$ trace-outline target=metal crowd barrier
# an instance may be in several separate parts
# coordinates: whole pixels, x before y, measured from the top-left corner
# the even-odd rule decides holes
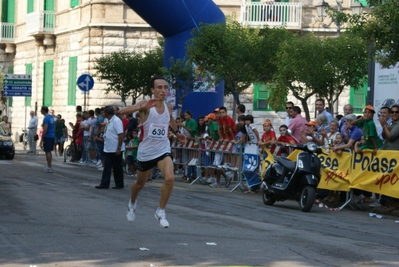
[[[192,139],[182,143],[177,140],[173,141],[171,146],[174,157],[174,163],[183,167],[184,173],[188,178],[195,177],[191,184],[192,185],[198,181],[206,184],[207,177],[203,177],[207,168],[210,173],[215,173],[218,169],[228,175],[235,175],[230,179],[236,183],[235,186],[229,191],[232,192],[238,188],[242,190],[243,182],[242,172],[243,152],[235,152],[237,145],[231,142],[220,141],[209,141]]]

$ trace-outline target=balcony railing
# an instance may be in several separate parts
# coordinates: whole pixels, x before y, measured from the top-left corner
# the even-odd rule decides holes
[[[292,29],[301,29],[302,11],[302,2],[251,2],[243,1],[241,7],[241,16],[243,25],[256,26],[266,26],[272,27],[281,26],[286,27]]]
[[[0,22],[0,43],[10,43],[14,42],[15,34],[15,24],[13,23],[2,22],[1,24]]]
[[[28,13],[26,19],[26,32],[28,35],[41,34],[52,34],[54,33],[55,23],[55,18],[54,11],[40,11],[36,12]]]

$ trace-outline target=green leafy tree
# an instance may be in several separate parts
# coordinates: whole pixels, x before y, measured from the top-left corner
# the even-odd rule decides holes
[[[355,15],[349,16],[351,24],[350,30],[360,36],[370,44],[370,52],[375,58],[375,59],[385,67],[396,64],[399,60],[399,0],[369,0],[368,2],[370,9],[360,15]]]
[[[332,112],[335,103],[346,86],[352,86],[357,87],[365,83],[364,78],[367,73],[367,47],[363,41],[352,36],[343,35],[333,38],[320,39],[311,34],[303,36],[296,36],[289,41],[282,44],[276,56],[277,67],[277,71],[273,81],[270,86],[271,92],[270,104],[274,107],[280,107],[283,103],[286,96],[290,91],[301,103],[304,111],[308,120],[310,119],[308,103],[309,98],[315,94],[327,100],[328,104]]]
[[[254,54],[255,46],[258,42],[259,36],[259,30],[244,27],[237,22],[230,20],[225,24],[219,24],[201,25],[200,28],[193,31],[193,38],[189,40],[187,47],[187,53],[190,61],[195,62],[198,67],[199,75],[207,75],[208,72],[214,75],[216,84],[223,78],[225,86],[225,95],[233,94],[237,103],[239,103],[239,93],[248,88],[252,82],[256,81],[256,75],[253,70],[254,62],[258,60]]]
[[[96,59],[94,69],[97,71],[96,74],[100,81],[107,81],[107,86],[105,89],[106,94],[113,92],[120,96],[122,101],[126,106],[126,100],[130,97],[132,97],[132,104],[135,104],[137,99],[141,96],[146,95],[150,95],[149,84],[150,77],[159,73],[163,64],[163,50],[160,48],[147,52],[134,52],[123,50],[115,52],[100,58]]]

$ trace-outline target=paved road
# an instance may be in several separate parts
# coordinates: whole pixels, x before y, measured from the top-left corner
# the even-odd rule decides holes
[[[160,228],[153,215],[157,207],[162,179],[147,184],[139,197],[136,221],[129,224],[125,215],[129,192],[128,188],[120,190],[98,190],[93,188],[100,182],[101,172],[94,168],[63,163],[59,157],[55,159],[53,174],[41,173],[44,163],[44,155],[30,156],[19,152],[14,161],[0,160],[0,266],[121,266],[356,266],[399,266],[399,224],[395,223],[396,218],[385,216],[381,219],[368,217],[368,213],[346,209],[339,212],[333,212],[315,206],[310,213],[300,212],[297,202],[289,201],[269,207],[262,203],[260,194],[247,195],[238,190],[231,193],[225,188],[214,189],[201,185],[189,185],[178,180],[166,211],[171,226],[167,229]],[[133,181],[132,177],[125,177],[127,188]]]

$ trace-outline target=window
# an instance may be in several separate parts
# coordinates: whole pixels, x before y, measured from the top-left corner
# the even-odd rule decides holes
[[[34,0],[27,0],[27,12],[28,14],[34,12]]]
[[[70,0],[70,6],[71,8],[75,7],[79,5],[79,0]]]
[[[363,110],[366,105],[367,95],[367,90],[368,84],[366,83],[361,87],[357,88],[357,90],[354,89],[356,88],[351,87],[350,90],[350,103],[353,107],[354,109],[354,113],[363,113]]]
[[[25,74],[29,74],[32,75],[32,64],[30,63],[31,64],[26,64],[25,67]],[[31,105],[31,97],[25,97],[25,105],[26,107],[30,107]]]
[[[259,83],[254,83],[254,100],[253,98],[254,103],[253,104],[254,110],[271,110],[271,109],[268,104],[269,93],[270,93],[265,84]]]
[[[74,57],[70,57],[69,59],[68,78],[68,88],[67,105],[70,106],[75,106],[76,104],[76,91],[77,71],[77,58],[76,56]]]
[[[43,91],[43,106],[47,106],[47,107],[52,105],[53,84],[53,67],[54,65],[53,60],[49,60],[44,63],[44,72]]]
[[[14,23],[15,5],[15,0],[4,0],[2,1],[1,14],[1,21],[4,22]]]

